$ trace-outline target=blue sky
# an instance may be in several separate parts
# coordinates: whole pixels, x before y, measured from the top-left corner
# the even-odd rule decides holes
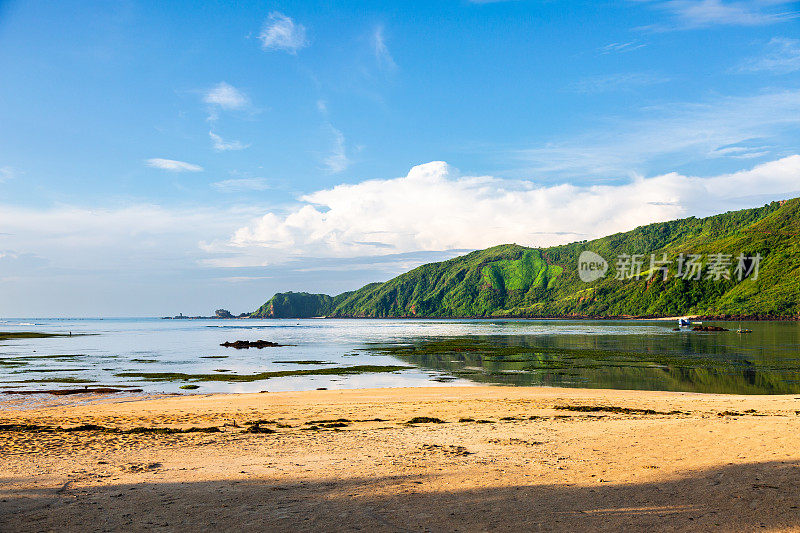
[[[252,310],[279,289],[336,293],[390,277],[419,264],[502,242],[544,245],[589,238],[659,220],[714,213],[800,194],[800,4],[775,0],[475,1],[431,2],[268,2],[206,3],[199,9],[194,2],[0,2],[0,316],[208,314],[220,305],[236,312]]]

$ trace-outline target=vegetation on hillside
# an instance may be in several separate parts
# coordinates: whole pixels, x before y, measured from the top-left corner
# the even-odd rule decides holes
[[[673,316],[691,314],[721,316],[781,317],[792,318],[800,316],[800,198],[784,202],[774,202],[763,207],[732,212],[700,219],[694,217],[649,225],[599,239],[540,249],[509,244],[478,251],[446,261],[424,265],[383,283],[373,283],[358,290],[333,297],[304,293],[278,293],[257,311],[255,317],[519,317],[607,316]],[[578,272],[578,258],[585,249],[604,257],[610,266],[605,277],[588,283],[581,281]],[[699,279],[686,279],[677,271],[679,258],[698,254],[704,259]],[[757,279],[754,272],[740,280],[735,269],[739,255],[760,258]],[[628,279],[617,258],[641,254],[641,277]],[[729,264],[725,276],[715,276],[709,268],[713,254],[724,254]],[[666,279],[660,271],[650,272],[651,254],[658,260],[666,254],[668,267]],[[754,263],[748,260],[744,266],[751,269]]]

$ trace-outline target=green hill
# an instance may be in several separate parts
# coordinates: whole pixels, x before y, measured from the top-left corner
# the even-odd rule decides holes
[[[323,316],[331,314],[338,304],[353,292],[347,292],[334,297],[323,294],[313,294],[305,292],[291,292],[279,293],[275,295],[258,309],[251,317],[266,318],[307,318]]]
[[[797,318],[800,313],[800,198],[783,202],[774,202],[763,207],[732,212],[701,219],[695,217],[643,226],[630,231],[593,240],[546,248],[529,248],[513,244],[501,245],[442,262],[424,265],[383,283],[372,283],[358,290],[333,297],[303,293],[279,293],[258,310],[252,317],[306,317],[315,316],[350,317],[460,317],[669,316],[686,315],[771,317]],[[604,257],[609,266],[606,277],[587,283],[581,281],[578,272],[578,258],[585,249]],[[686,279],[676,274],[680,255],[698,254],[702,256],[701,280]],[[615,263],[622,254],[642,254],[641,278],[617,279],[625,271]],[[759,254],[758,275],[737,279],[738,256],[753,257]],[[716,279],[709,267],[712,262],[713,254],[727,254],[729,277]],[[660,260],[666,254],[669,268],[667,280],[660,271],[649,277],[652,253]],[[745,261],[746,269],[754,266],[752,261]]]

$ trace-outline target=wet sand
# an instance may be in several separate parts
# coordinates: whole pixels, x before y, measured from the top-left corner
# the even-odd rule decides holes
[[[153,529],[168,531],[242,530],[423,531],[593,531],[597,530],[670,531],[800,531],[800,396],[738,396],[636,391],[492,387],[442,387],[224,395],[196,395],[132,398],[41,398],[4,402],[0,415],[0,433],[0,531],[131,531]],[[218,433],[161,433],[124,431],[134,428],[220,428]],[[64,431],[87,423],[100,428]]]

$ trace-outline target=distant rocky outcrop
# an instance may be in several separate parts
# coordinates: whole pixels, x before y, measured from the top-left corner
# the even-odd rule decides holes
[[[249,318],[252,313],[242,313],[238,315],[234,315],[229,311],[225,309],[216,309],[214,316],[189,316],[181,314],[172,317],[168,316],[162,317],[162,319],[187,319],[198,320],[221,319],[226,319]]]

